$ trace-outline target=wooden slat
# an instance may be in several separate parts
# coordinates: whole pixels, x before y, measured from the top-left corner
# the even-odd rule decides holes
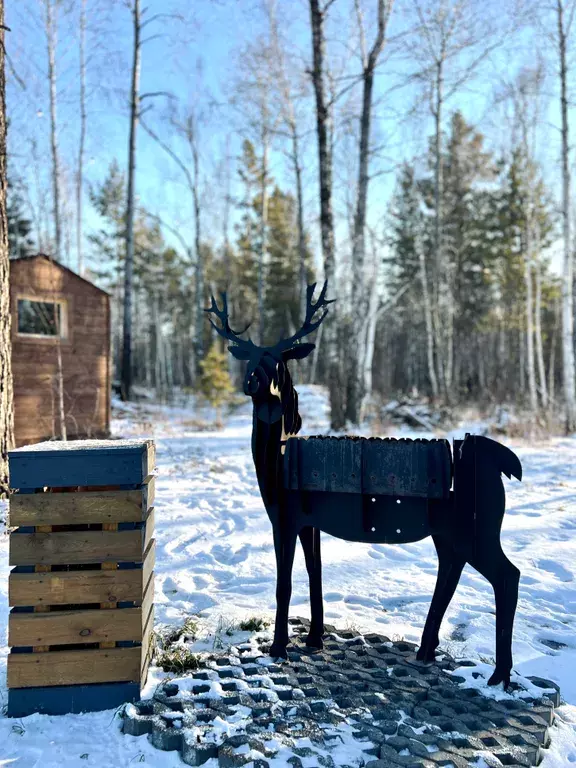
[[[151,577],[155,562],[155,543],[152,542],[146,553],[142,569],[126,569],[115,571],[104,571],[98,570],[43,573],[9,573],[9,603],[11,607],[20,606],[99,603],[106,602],[139,601]]]
[[[153,580],[149,584],[141,604],[142,624],[142,631],[143,633],[150,619],[154,604],[154,583]]]
[[[113,682],[96,684],[47,687],[11,688],[8,693],[8,702],[7,717],[21,718],[35,713],[51,715],[76,714],[117,708],[125,702],[134,702],[140,700],[140,684],[133,682]]]
[[[152,540],[155,528],[155,512],[154,508],[150,509],[144,525],[143,538],[142,551],[146,552],[151,541]]]
[[[139,682],[141,675],[141,662],[142,648],[137,646],[130,648],[96,649],[69,651],[59,651],[39,654],[29,653],[10,653],[8,657],[8,688],[40,686],[72,685],[91,683],[118,682],[132,681]]]
[[[44,644],[42,645],[31,643],[33,646],[33,652],[40,653],[49,651],[49,645]],[[51,571],[51,565],[35,565],[35,573],[45,573]],[[49,606],[41,605],[37,605],[32,609],[36,613],[43,613],[49,611]],[[36,530],[42,533],[51,533],[53,528],[49,525],[45,525],[43,526],[38,526]]]
[[[143,519],[153,502],[155,491],[154,476],[139,490],[125,490],[63,493],[12,494],[10,498],[9,519],[9,526],[37,526],[45,524],[58,525],[121,522],[137,522]]]
[[[142,643],[142,648],[140,682],[142,687],[145,685],[149,666],[151,662],[154,651],[154,637],[153,633],[154,617],[153,606],[144,628]]]
[[[100,568],[105,571],[110,570],[114,571],[118,569],[118,562],[103,562]],[[99,648],[111,648],[115,647],[116,643],[114,640],[105,640],[99,642]],[[117,602],[108,601],[100,604],[100,608],[108,610],[117,608]],[[118,523],[104,523],[102,527],[106,531],[118,531]]]
[[[69,441],[64,448],[56,442],[40,449],[33,446],[9,452],[10,481],[12,489],[28,489],[44,487],[84,486],[140,484],[154,470],[155,450],[152,440],[140,441],[111,441],[95,446],[83,441]]]
[[[130,531],[77,531],[33,534],[13,533],[10,537],[9,565],[62,564],[82,564],[101,563],[106,561],[125,562],[139,562],[143,556],[142,530],[132,530]]]
[[[142,589],[145,591],[151,577],[153,578],[153,571],[155,564],[155,548],[156,546],[155,539],[152,539],[148,547],[146,548],[142,570]]]
[[[141,642],[143,633],[143,610],[150,611],[150,606],[109,610],[89,610],[53,611],[46,613],[10,613],[9,618],[9,627],[8,642],[9,646],[43,646],[85,643],[127,641]]]
[[[113,597],[117,601],[136,601],[141,599],[143,571],[139,569],[117,571],[78,571],[37,574],[9,573],[9,606],[32,606],[38,604],[50,605],[98,603],[106,601]]]

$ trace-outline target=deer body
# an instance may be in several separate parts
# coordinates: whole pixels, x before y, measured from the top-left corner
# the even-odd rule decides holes
[[[311,624],[306,643],[315,649],[323,646],[323,611],[320,546],[320,531],[351,541],[387,543],[404,543],[432,536],[439,558],[438,578],[417,656],[420,661],[433,662],[438,645],[441,621],[456,589],[464,565],[468,563],[486,577],[493,587],[496,601],[496,669],[488,683],[508,685],[512,666],[512,631],[518,593],[519,571],[503,553],[500,542],[500,531],[505,509],[505,496],[501,473],[522,479],[521,463],[509,449],[485,437],[468,436],[462,441],[455,441],[453,461],[454,486],[444,498],[417,498],[375,494],[296,490],[285,487],[284,466],[287,441],[294,439],[301,427],[297,396],[286,363],[291,359],[303,359],[315,346],[298,341],[318,327],[326,315],[326,283],[317,302],[312,301],[315,286],[308,286],[306,318],[301,330],[290,339],[280,340],[275,347],[259,347],[243,339],[229,327],[225,294],[221,311],[213,298],[209,311],[221,321],[221,327],[210,321],[219,334],[233,343],[229,350],[236,358],[248,361],[243,391],[252,397],[254,408],[252,450],[260,491],[272,526],[277,569],[275,634],[269,655],[286,658],[288,641],[288,615],[291,593],[292,569],[297,539],[302,543],[310,586]],[[325,310],[319,320],[312,320],[320,308]]]

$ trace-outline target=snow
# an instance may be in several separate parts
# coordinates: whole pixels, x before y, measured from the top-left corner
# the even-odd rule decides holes
[[[193,648],[210,648],[248,638],[247,633],[226,634],[237,621],[253,616],[273,617],[275,581],[274,556],[270,526],[259,495],[250,450],[252,418],[248,399],[228,416],[223,431],[210,430],[211,414],[193,409],[191,400],[176,406],[116,404],[113,434],[124,439],[155,439],[157,448],[156,537],[156,623],[176,624],[192,614],[199,614],[201,640]],[[504,549],[522,573],[514,642],[515,671],[519,676],[535,675],[559,682],[565,703],[558,711],[558,725],[551,730],[552,745],[543,762],[544,768],[561,768],[576,761],[576,438],[552,438],[537,443],[507,442],[523,461],[524,482],[506,481],[507,509],[502,536]],[[322,548],[326,621],[340,627],[386,634],[418,643],[435,583],[437,560],[431,540],[396,546],[349,543],[323,535]],[[119,719],[111,712],[58,717],[36,715],[16,721],[0,716],[0,766],[31,768],[121,768],[139,763],[166,768],[183,765],[176,754],[157,751],[145,739],[121,735]],[[480,661],[481,677],[473,681],[487,695],[504,695],[486,686],[494,655],[494,602],[490,585],[467,565],[442,627],[441,646],[453,655]],[[327,433],[327,402],[321,388],[303,387],[298,389],[305,434]],[[0,617],[3,645],[0,654],[0,701],[5,705],[8,546],[4,535],[0,548],[2,606]],[[298,550],[294,570],[291,615],[309,616],[308,587],[302,554]],[[484,432],[485,425],[469,423],[449,435],[418,432],[418,437],[461,437],[466,432]],[[165,673],[152,668],[146,692],[148,696]],[[352,762],[353,739],[337,747]],[[389,436],[415,436],[406,430],[394,430]],[[286,764],[280,754],[273,765]],[[221,723],[222,730],[233,728],[233,724]]]
[[[113,440],[95,439],[77,440],[63,442],[59,440],[52,440],[34,444],[33,448],[33,452],[44,452],[70,450],[96,450],[100,451],[104,450],[116,450],[142,448],[144,444],[143,440],[139,439],[132,439],[128,440],[124,439]],[[14,450],[14,452],[31,452],[31,446],[23,446]]]

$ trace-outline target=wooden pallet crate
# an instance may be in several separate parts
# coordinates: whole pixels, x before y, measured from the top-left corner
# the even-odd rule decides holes
[[[9,455],[11,481],[9,563],[13,567],[9,575],[9,600],[8,715],[20,717],[35,712],[55,714],[106,709],[138,698],[150,663],[153,620],[155,538],[154,533],[154,444],[150,441],[125,441],[80,441],[45,443],[12,451]]]

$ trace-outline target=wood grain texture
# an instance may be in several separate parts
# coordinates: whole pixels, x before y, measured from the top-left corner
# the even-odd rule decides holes
[[[153,577],[153,571],[155,563],[155,542],[153,539],[145,554],[142,569],[126,569],[111,571],[92,570],[88,571],[66,571],[47,573],[9,573],[9,607],[22,606],[32,606],[134,601],[140,601],[145,590]]]
[[[9,519],[9,526],[37,526],[45,524],[58,525],[76,524],[133,522],[142,521],[153,502],[155,491],[155,480],[152,476],[150,481],[137,490],[127,491],[123,490],[65,493],[12,494],[10,498]]]
[[[62,300],[66,302],[68,315],[68,337],[61,343],[67,415],[67,431],[69,436],[108,435],[110,422],[109,310],[109,296],[92,284],[61,265],[53,263],[45,256],[13,261],[10,272],[10,306],[12,318],[12,359],[14,367],[14,408],[16,444],[20,446],[59,434],[59,425],[53,425],[51,410],[52,389],[56,373],[56,340],[52,338],[36,338],[19,335],[17,331],[17,304],[19,296],[42,301]],[[30,379],[21,375],[25,370],[38,378]],[[43,366],[37,372],[33,369],[37,365]]]
[[[139,682],[141,677],[142,663],[142,648],[138,646],[131,648],[93,649],[88,650],[60,651],[38,654],[30,653],[10,653],[8,657],[8,668],[7,675],[9,688],[21,688],[37,686],[77,685],[91,683],[120,682]]]
[[[143,610],[151,611],[148,604],[142,607],[107,610],[52,611],[47,613],[13,613],[9,614],[8,643],[10,647],[23,646],[37,646],[66,645],[84,643],[130,641],[141,642],[143,633]]]
[[[140,699],[140,685],[136,683],[115,683],[45,687],[13,688],[8,691],[8,705],[7,716],[20,718],[35,713],[51,715],[58,715],[74,713],[92,712],[116,708],[126,702],[134,702]]]
[[[141,658],[140,682],[142,687],[145,685],[149,667],[154,653],[154,638],[153,629],[154,619],[153,606],[149,614],[144,629],[141,650],[142,651]]]
[[[27,534],[14,532],[10,537],[9,565],[64,564],[84,564],[101,563],[106,561],[123,562],[138,562],[142,560],[143,544],[143,533],[140,529],[129,531],[79,531]]]
[[[140,485],[148,475],[152,474],[154,468],[155,454],[153,441],[134,441],[128,445],[113,441],[97,447],[58,448],[56,441],[52,450],[28,448],[9,452],[10,476],[11,487],[16,490],[20,489],[25,490],[46,487],[132,485]]]

